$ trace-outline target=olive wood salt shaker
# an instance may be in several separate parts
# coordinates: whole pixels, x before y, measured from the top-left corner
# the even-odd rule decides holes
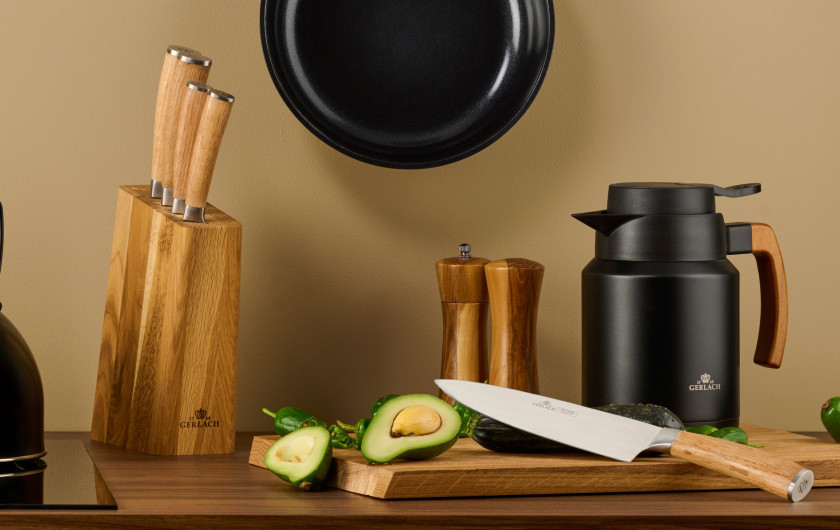
[[[489,263],[488,259],[470,256],[471,246],[463,243],[459,248],[460,256],[443,259],[436,262],[436,268],[440,292],[443,320],[443,339],[441,369],[441,378],[482,382],[486,380],[488,293],[485,278],[485,264]],[[441,391],[439,396],[452,404],[455,402]]]
[[[489,384],[506,387],[533,393],[538,393],[536,326],[539,299],[544,270],[544,266],[534,261],[520,258],[510,258],[491,262],[484,267],[489,293],[492,328]]]

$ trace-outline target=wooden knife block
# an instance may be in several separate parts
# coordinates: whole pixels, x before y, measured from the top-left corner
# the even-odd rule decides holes
[[[149,196],[149,186],[123,186],[119,188],[91,433],[93,440],[155,455],[221,454],[234,452],[240,273],[241,269],[241,224],[208,203],[205,214],[207,224],[185,222]]]

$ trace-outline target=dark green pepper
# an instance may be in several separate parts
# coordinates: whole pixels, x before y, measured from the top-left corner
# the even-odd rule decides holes
[[[316,419],[313,415],[294,407],[285,407],[274,413],[267,409],[263,408],[264,413],[274,418],[274,428],[276,433],[284,436],[304,427],[319,426],[327,428],[325,423]]]
[[[398,394],[388,394],[388,395],[381,397],[372,405],[371,412],[371,418],[373,418],[384,403],[399,396]]]
[[[481,414],[476,412],[462,404],[456,401],[453,406],[453,407],[458,413],[461,418],[461,426],[459,432],[459,438],[470,437],[472,434],[478,421],[482,416]]]
[[[339,426],[335,425],[331,425],[328,430],[330,434],[330,442],[333,448],[350,449],[355,448],[355,440],[343,429]]]

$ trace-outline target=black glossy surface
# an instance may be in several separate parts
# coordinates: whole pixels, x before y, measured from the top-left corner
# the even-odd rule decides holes
[[[366,162],[387,167],[418,168],[447,164],[471,155],[495,141],[519,119],[538,92],[548,66],[553,42],[553,8],[550,0],[304,0],[262,0],[261,29],[266,62],[280,94],[298,119],[322,140],[342,152]]]
[[[44,449],[43,412],[43,393],[41,380],[35,360],[24,339],[16,328],[3,313],[0,313],[0,460],[40,454]]]
[[[46,440],[47,455],[43,459],[17,463],[0,463],[0,509],[117,509],[116,501],[99,475],[81,440]]]

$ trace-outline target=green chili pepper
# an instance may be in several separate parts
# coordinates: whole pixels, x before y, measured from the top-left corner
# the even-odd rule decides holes
[[[330,441],[333,448],[349,449],[355,447],[355,440],[342,428],[336,425],[331,425],[328,430],[330,434]]]
[[[340,428],[349,433],[354,433],[355,436],[353,448],[360,449],[361,443],[365,432],[371,421],[371,418],[362,418],[354,425],[346,424],[337,419],[336,423]]]
[[[361,448],[361,444],[366,431],[372,420],[368,418],[364,418],[359,420],[356,425],[355,430],[355,443],[354,448],[359,449]]]
[[[461,418],[461,426],[459,432],[459,438],[470,437],[472,434],[479,419],[482,415],[478,413],[458,402],[455,402],[453,407],[458,413]]]
[[[327,428],[325,423],[316,419],[313,415],[299,409],[292,407],[285,407],[274,413],[263,407],[263,412],[274,418],[274,428],[278,435],[286,435],[299,429],[304,427],[319,426]]]
[[[718,430],[717,428],[709,425],[701,425],[703,426],[689,427],[684,428],[686,431],[698,434],[705,435],[710,435],[714,432]]]
[[[762,444],[749,443],[747,433],[743,430],[737,427],[725,427],[718,429],[708,425],[701,425],[703,426],[691,427],[686,427],[686,431],[719,438],[754,447],[763,447],[765,446]]]
[[[373,418],[376,414],[383,404],[390,400],[400,396],[397,394],[388,394],[388,395],[381,397],[372,405],[371,412],[371,418]]]

